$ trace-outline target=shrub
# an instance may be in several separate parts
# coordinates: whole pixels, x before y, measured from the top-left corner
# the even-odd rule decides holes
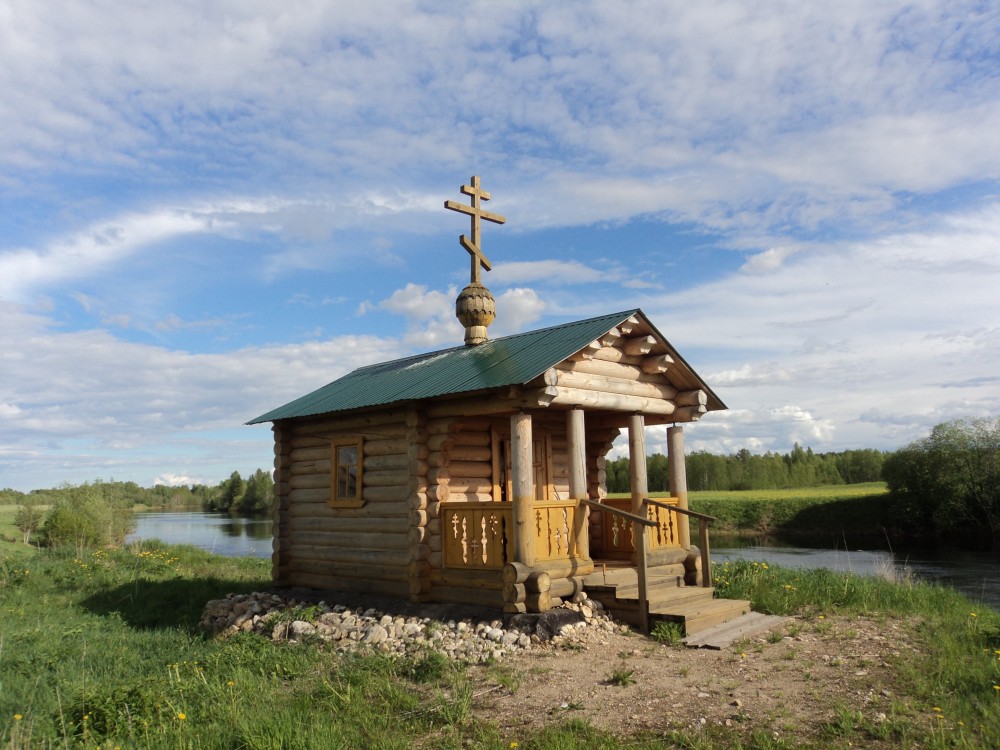
[[[98,487],[86,484],[61,493],[42,528],[43,541],[50,547],[70,546],[90,547],[122,544],[132,528],[133,520],[130,510],[112,505],[103,495]]]

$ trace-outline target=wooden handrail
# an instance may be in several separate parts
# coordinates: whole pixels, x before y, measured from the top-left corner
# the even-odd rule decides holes
[[[643,502],[680,513],[710,523],[718,520],[716,517],[701,513],[677,506],[671,505],[647,498]]]
[[[648,527],[655,527],[657,524],[653,521],[617,508],[589,499],[582,499],[581,502],[591,507],[632,521]]]
[[[712,521],[718,520],[715,517],[653,500],[645,497],[643,503],[665,508],[697,519],[698,525],[699,542],[702,564],[703,587],[710,588],[712,584],[709,544],[709,527]]]
[[[646,573],[648,566],[647,551],[644,537],[646,532],[642,527],[656,527],[656,522],[632,513],[585,498],[580,501],[592,508],[618,516],[631,521],[635,524],[632,531],[635,535],[638,568],[637,575],[640,627],[647,635],[650,631],[649,622],[649,604]]]

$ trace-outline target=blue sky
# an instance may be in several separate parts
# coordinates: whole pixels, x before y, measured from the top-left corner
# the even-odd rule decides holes
[[[687,429],[688,449],[786,451],[796,442],[820,451],[867,447],[895,449],[950,418],[1000,414],[1000,6],[986,2],[790,2],[452,3],[228,2],[42,3],[0,1],[0,485],[28,489],[99,478],[168,483],[210,482],[271,464],[270,430],[243,422],[364,364],[462,342],[453,300],[468,278],[468,256],[456,241],[468,222],[441,206],[477,173],[506,225],[485,225],[483,245],[495,269],[484,278],[499,302],[493,336],[640,306],[729,406]],[[658,429],[647,436],[652,451],[663,447]]]

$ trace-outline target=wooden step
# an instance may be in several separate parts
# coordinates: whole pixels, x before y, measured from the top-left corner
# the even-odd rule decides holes
[[[682,623],[686,637],[721,623],[738,618],[750,612],[750,602],[745,600],[714,599],[708,602],[700,601],[682,605],[667,604],[650,607],[650,621],[664,620]]]
[[[651,622],[659,620],[681,623],[687,636],[743,615],[750,611],[749,602],[741,600],[714,599],[714,588],[680,585],[676,575],[663,576],[649,576],[647,580],[647,592]],[[607,572],[599,571],[586,577],[584,583],[588,596],[602,603],[613,616],[632,625],[640,625],[637,577],[634,569],[618,568]]]

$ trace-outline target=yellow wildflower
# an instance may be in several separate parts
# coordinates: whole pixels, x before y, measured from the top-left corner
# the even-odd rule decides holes
[[[15,721],[19,721],[22,720],[23,716],[20,714],[14,714],[14,717],[13,717]]]
[[[186,714],[182,712],[181,712],[177,714],[177,718],[182,721],[186,720]]]

